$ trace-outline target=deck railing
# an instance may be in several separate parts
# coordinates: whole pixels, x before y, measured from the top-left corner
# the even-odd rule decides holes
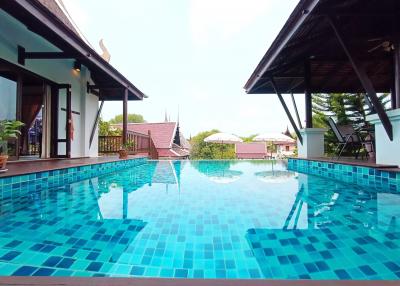
[[[130,152],[135,153],[147,153],[151,159],[158,159],[158,153],[150,134],[147,135],[145,134],[128,131],[127,134],[127,142],[133,142],[133,146],[127,150]],[[98,152],[102,154],[108,154],[117,153],[121,149],[122,143],[122,136],[99,136],[99,141]]]

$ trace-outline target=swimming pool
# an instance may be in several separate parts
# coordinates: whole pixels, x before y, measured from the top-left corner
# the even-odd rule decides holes
[[[275,279],[400,279],[400,230],[398,224],[400,216],[400,196],[398,192],[355,185],[317,176],[288,171],[284,162],[273,163],[269,161],[150,161],[138,166],[56,187],[47,188],[5,198],[0,201],[0,275],[69,276],[132,276],[143,277]]]

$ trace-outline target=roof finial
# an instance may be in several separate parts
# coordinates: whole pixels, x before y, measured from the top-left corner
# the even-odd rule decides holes
[[[168,122],[167,114],[167,110],[165,110],[165,115],[164,122]]]
[[[291,138],[292,138],[292,136],[289,130],[288,125],[287,128],[285,132],[283,134]]]

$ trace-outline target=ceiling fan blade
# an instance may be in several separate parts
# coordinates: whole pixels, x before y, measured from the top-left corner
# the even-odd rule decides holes
[[[368,53],[370,53],[382,47],[384,45],[382,43],[380,44],[379,45],[372,48],[368,50]]]

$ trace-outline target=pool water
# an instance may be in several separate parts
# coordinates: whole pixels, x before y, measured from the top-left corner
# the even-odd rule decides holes
[[[150,161],[140,166],[74,183],[58,188],[38,191],[23,197],[14,197],[0,200],[0,275],[71,276],[132,276],[143,277],[277,279],[400,279],[400,228],[398,224],[400,217],[400,193],[365,188],[311,175],[289,172],[283,162],[273,163],[269,161]]]

